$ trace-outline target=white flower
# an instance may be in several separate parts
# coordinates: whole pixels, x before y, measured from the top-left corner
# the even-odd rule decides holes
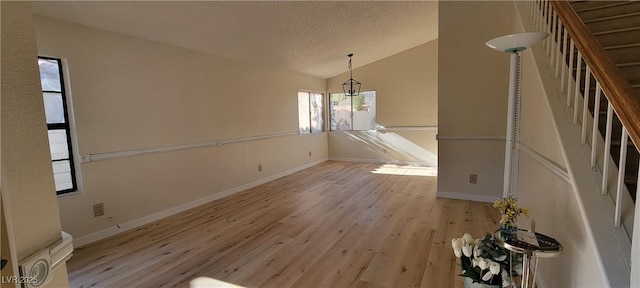
[[[475,244],[475,240],[470,233],[466,233],[463,235],[463,239],[465,243],[470,244]]]
[[[499,273],[501,269],[500,264],[496,262],[491,261],[490,266],[490,272],[495,275],[499,274]]]
[[[479,258],[474,258],[471,260],[472,266],[473,267],[477,267],[479,262]]]
[[[482,278],[483,281],[489,281],[493,276],[493,275],[489,270]]]
[[[464,242],[462,238],[453,238],[452,241],[452,246],[456,257],[460,258],[462,254],[462,246],[464,243],[462,242]]]
[[[507,257],[507,255],[500,255],[500,256],[495,259],[495,260],[500,262],[504,261]]]
[[[473,253],[474,257],[480,257],[481,253],[482,255],[482,250],[479,245],[476,245],[473,250]]]
[[[462,247],[462,251],[465,256],[467,257],[471,257],[473,254],[473,246],[471,244],[467,244],[465,243]]]
[[[478,268],[479,266],[481,270],[484,270],[488,268],[489,266],[489,264],[487,260],[483,258],[479,258],[478,264]]]

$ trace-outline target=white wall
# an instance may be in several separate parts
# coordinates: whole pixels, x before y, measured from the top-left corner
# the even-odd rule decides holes
[[[438,70],[438,39],[353,70],[353,78],[363,83],[362,90],[376,90],[376,123],[389,129],[374,131],[330,131],[329,136],[329,156],[333,159],[379,162],[391,162],[436,165],[437,145],[435,139],[438,122]],[[342,83],[349,79],[349,72],[327,79],[327,93],[342,93]],[[357,64],[357,52],[352,60]]]
[[[3,258],[11,257],[14,273],[20,262],[32,254],[48,247],[61,238],[61,229],[48,144],[43,100],[39,80],[39,73],[36,59],[37,53],[29,2],[11,2],[1,1],[1,8],[2,77],[1,98],[1,143],[2,215],[7,235],[3,235],[3,250]],[[61,287],[68,286],[66,264],[61,264],[53,273],[54,278],[48,287]],[[8,246],[10,255],[4,254]]]
[[[519,204],[529,209],[536,222],[536,230],[555,238],[563,245],[563,253],[558,257],[540,260],[539,281],[541,287],[622,287],[614,283],[628,283],[628,279],[608,279],[607,274],[624,275],[626,271],[618,271],[612,274],[606,272],[607,269],[626,269],[620,261],[621,257],[612,238],[599,245],[596,238],[608,238],[597,233],[611,234],[610,226],[604,224],[604,230],[599,230],[599,223],[588,223],[593,220],[589,214],[601,214],[598,222],[606,222],[602,204],[599,200],[593,202],[588,199],[599,198],[592,178],[580,176],[582,169],[591,172],[587,165],[588,157],[582,153],[577,141],[572,142],[567,140],[575,137],[571,128],[575,128],[563,110],[565,96],[560,96],[554,85],[544,56],[545,50],[540,44],[525,51],[523,58],[521,144],[529,149],[529,154],[521,153],[519,183]],[[515,32],[531,31],[534,29],[529,21],[527,12],[521,2],[517,4],[518,8],[514,24]],[[529,219],[520,219],[519,225],[525,228],[529,228]],[[564,170],[567,174],[549,168],[549,164]],[[590,187],[590,191],[577,191],[584,186]],[[536,155],[545,161],[533,160]],[[576,181],[588,181],[581,184]],[[600,249],[607,246],[607,251]],[[535,52],[537,59],[533,58]]]
[[[536,222],[536,230],[557,239],[564,246],[564,251],[559,257],[540,260],[538,280],[542,287],[607,287],[599,262],[595,246],[590,235],[591,231],[582,216],[580,204],[572,184],[563,180],[563,176],[556,173],[526,153],[520,153],[519,198],[519,205],[529,208],[532,216]],[[523,56],[523,90],[521,136],[521,144],[559,167],[567,169],[564,153],[558,137],[558,131],[555,126],[546,93],[543,89],[538,70],[529,50]],[[521,218],[518,225],[524,228],[530,228],[530,219]]]
[[[438,120],[439,126],[438,139],[438,196],[443,197],[491,201],[502,195],[504,160],[504,136],[506,129],[506,111],[508,92],[509,58],[507,54],[494,51],[486,46],[485,42],[498,36],[513,33],[514,6],[512,2],[504,1],[440,1],[439,6]],[[469,174],[477,174],[477,184],[469,184]]]
[[[117,34],[40,16],[34,15],[39,54],[65,58],[68,63],[80,154],[97,154],[185,145],[210,144],[222,140],[296,132],[298,128],[297,90],[325,91],[325,80],[299,74],[262,68],[160,43]],[[129,228],[219,197],[328,159],[326,132],[313,135],[291,135],[261,140],[156,153],[83,163],[79,165],[82,173],[84,190],[81,194],[59,198],[62,227],[83,244],[119,231],[108,217]],[[106,216],[93,217],[92,204],[104,203]],[[263,172],[257,171],[258,164],[262,164]]]
[[[502,195],[504,142],[499,137],[505,131],[509,59],[508,54],[496,52],[484,46],[485,41],[497,36],[525,31],[520,17],[512,2],[454,2],[442,1],[440,5],[440,64],[439,69],[440,137],[447,139],[439,142],[439,175],[438,192],[441,196],[488,201]],[[587,222],[580,198],[572,183],[572,172],[568,166],[567,155],[561,141],[548,98],[558,96],[546,94],[555,89],[544,89],[540,72],[532,56],[532,48],[523,53],[523,90],[521,136],[521,143],[528,152],[520,152],[518,196],[520,206],[529,208],[532,216],[536,221],[536,230],[555,238],[564,245],[564,252],[559,257],[539,260],[539,287],[604,287],[608,286],[597,246],[593,239],[592,231]],[[478,184],[468,184],[468,173],[478,172]],[[530,228],[530,219],[521,217],[518,225],[523,228]],[[586,209],[602,209],[599,207],[586,207]],[[481,183],[485,178],[489,183]]]

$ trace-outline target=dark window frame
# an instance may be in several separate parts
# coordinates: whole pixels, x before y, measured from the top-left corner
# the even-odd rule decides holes
[[[60,82],[60,91],[42,90],[43,93],[57,93],[61,95],[64,120],[64,123],[47,123],[47,130],[65,130],[68,152],[68,158],[60,159],[52,159],[52,163],[64,161],[69,161],[72,187],[67,189],[60,190],[56,190],[56,195],[61,195],[78,191],[78,187],[76,173],[74,157],[73,144],[71,133],[71,126],[69,117],[69,113],[65,85],[65,78],[64,76],[62,59],[43,56],[38,56],[38,59],[41,59],[49,61],[54,61],[57,63]]]

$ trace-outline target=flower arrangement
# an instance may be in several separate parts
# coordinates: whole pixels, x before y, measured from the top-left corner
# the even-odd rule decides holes
[[[495,238],[488,234],[481,239],[474,239],[469,233],[465,233],[462,238],[456,238],[452,239],[452,246],[456,257],[460,259],[460,263],[462,272],[459,276],[467,277],[471,279],[473,283],[479,283],[504,287],[514,284],[512,277],[518,274],[510,275],[508,271],[521,271],[522,255],[515,253],[511,253],[497,243]],[[510,260],[508,255],[512,255]]]
[[[500,221],[501,225],[509,227],[517,227],[516,222],[518,215],[524,215],[529,218],[529,213],[528,209],[524,208],[517,208],[517,200],[513,195],[508,195],[508,196],[497,199],[494,203],[493,207],[498,209],[498,211],[503,215]]]

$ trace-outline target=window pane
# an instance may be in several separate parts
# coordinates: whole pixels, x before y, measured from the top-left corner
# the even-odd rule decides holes
[[[43,59],[39,57],[38,61],[40,72],[41,83],[43,91],[61,91],[61,85],[60,72],[57,60]]]
[[[310,93],[311,111],[311,132],[323,132],[323,107],[322,94],[316,93]]]
[[[330,94],[331,123],[331,130],[351,130],[351,119],[350,115],[351,111],[351,97],[347,97],[342,93],[338,93],[334,94]]]
[[[353,130],[376,130],[376,97],[375,91],[363,91],[358,96],[354,96],[353,103],[353,108],[354,112],[353,119]]]
[[[299,132],[302,134],[310,134],[310,124],[309,101],[309,93],[305,92],[298,92],[298,103],[299,125]]]
[[[56,190],[59,191],[73,188],[73,183],[71,173],[70,161],[67,160],[63,161],[59,161],[53,162],[53,168]]]
[[[49,142],[52,160],[69,159],[69,148],[67,145],[67,132],[63,129],[56,129],[54,130],[48,130]]]
[[[53,93],[45,92],[43,94],[45,109],[46,118],[47,124],[65,123],[64,110],[62,95],[61,93]]]

